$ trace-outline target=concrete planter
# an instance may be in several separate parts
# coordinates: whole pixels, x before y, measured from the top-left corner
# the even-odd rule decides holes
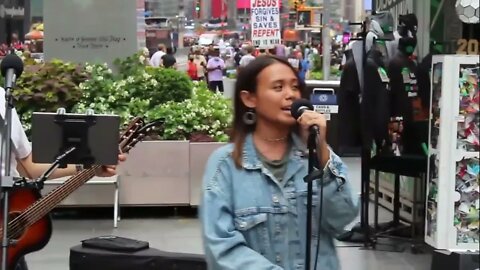
[[[204,170],[208,159],[212,152],[226,144],[217,142],[194,143],[187,141],[147,141],[139,143],[129,154],[127,161],[118,167],[118,177],[113,177],[118,181],[119,191],[119,206],[178,206],[185,205],[198,206],[200,201]],[[111,183],[96,183],[94,186],[92,182],[108,179],[95,177],[90,183],[83,186],[61,203],[62,206],[110,206],[114,204],[114,196],[115,186]],[[48,181],[42,193],[45,194],[62,184],[66,178],[56,181]]]
[[[235,91],[235,87],[236,79],[232,79],[224,77],[226,78],[223,79],[224,89],[224,96],[227,98],[233,98],[234,96]]]
[[[121,179],[120,200],[120,204],[124,206],[127,205],[188,205],[190,200],[189,183],[189,141],[147,141],[138,144],[130,153],[127,161],[119,169],[119,175]]]
[[[130,153],[126,162],[119,168],[120,184],[120,204],[123,206],[134,206],[139,205],[146,206],[169,205],[187,205],[198,206],[200,200],[202,180],[207,160],[212,151],[226,144],[213,142],[203,143],[191,143],[188,141],[147,141],[138,144]]]

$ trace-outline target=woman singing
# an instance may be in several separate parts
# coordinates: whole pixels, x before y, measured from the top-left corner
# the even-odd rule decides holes
[[[305,111],[297,121],[291,116],[290,108],[295,100],[301,98],[302,88],[297,73],[286,60],[272,56],[261,56],[254,60],[239,74],[236,85],[234,103],[233,143],[223,147],[214,152],[209,159],[204,177],[201,217],[203,228],[203,240],[209,269],[216,270],[224,269],[245,270],[296,270],[305,268],[306,221],[307,185],[303,180],[308,171],[308,163],[306,143],[310,126],[317,125],[320,129],[318,163],[316,167],[323,171],[323,178],[314,182],[312,245],[312,270],[315,259],[318,226],[320,226],[320,238],[318,270],[336,270],[340,268],[334,244],[334,236],[339,233],[357,216],[358,202],[353,198],[344,163],[329,148],[326,141],[326,120],[323,115],[310,111]],[[323,184],[323,201],[320,201],[320,190]],[[323,210],[323,217],[319,218],[320,206]]]

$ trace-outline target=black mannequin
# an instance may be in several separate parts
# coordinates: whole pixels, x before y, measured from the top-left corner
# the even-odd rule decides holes
[[[397,30],[393,33],[394,39],[391,41],[387,42],[388,46],[389,59],[393,57],[398,49],[398,42],[401,37],[406,37],[410,36],[411,37],[416,36],[417,31],[418,27],[418,20],[415,14],[408,14],[404,15],[399,15],[398,22]]]
[[[339,110],[339,130],[343,131],[339,135],[339,141],[340,149],[354,148],[358,148],[361,146],[360,125],[360,105],[359,101],[360,89],[360,83],[358,78],[357,67],[354,59],[352,50],[351,49],[344,52],[346,60],[343,66],[342,74],[340,82],[340,88],[337,95]]]
[[[382,150],[388,140],[388,124],[391,113],[390,112],[390,104],[389,79],[384,64],[386,56],[382,52],[375,44],[367,54],[365,72],[366,77],[363,98],[364,106],[362,106],[364,116],[365,114],[367,120],[363,136],[365,138],[370,142],[374,141],[378,152]]]
[[[422,102],[422,106],[426,112],[430,112],[430,103],[431,87],[430,78],[432,62],[432,56],[437,54],[441,54],[440,49],[436,46],[437,44],[436,42],[432,42],[430,47],[430,51],[422,60],[417,69],[417,75],[419,90],[419,95]]]
[[[400,37],[397,52],[389,63],[388,70],[391,86],[391,110],[391,116],[396,117],[402,117],[404,125],[403,144],[404,153],[418,153],[420,145],[417,141],[417,136],[414,131],[413,124],[413,120],[418,120],[424,117],[421,105],[418,89],[418,84],[416,76],[417,68],[417,63],[411,57],[415,49],[416,41],[416,37]]]

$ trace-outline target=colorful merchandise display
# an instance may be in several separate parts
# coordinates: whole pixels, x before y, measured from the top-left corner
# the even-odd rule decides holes
[[[479,98],[479,82],[480,78],[479,59],[475,56],[466,56],[450,55],[448,56],[434,56],[432,63],[432,88],[429,139],[428,191],[427,198],[425,241],[435,248],[454,250],[478,250],[480,243],[479,219],[480,207],[480,172],[479,158],[480,152],[479,131],[480,121]]]

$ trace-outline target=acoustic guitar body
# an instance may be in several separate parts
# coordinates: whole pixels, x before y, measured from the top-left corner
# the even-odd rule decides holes
[[[52,224],[49,215],[44,216],[30,226],[28,226],[28,221],[20,219],[14,224],[17,226],[9,226],[9,233],[10,237],[13,236],[14,242],[9,246],[7,255],[8,255],[7,265],[8,270],[15,270],[15,267],[19,259],[27,254],[41,249],[47,244],[51,237],[52,229]],[[41,196],[38,190],[34,188],[14,187],[9,194],[9,224],[13,225],[11,222],[38,200]],[[0,203],[0,243],[2,239],[3,227],[3,203]],[[2,253],[0,249],[0,258],[1,260]]]

